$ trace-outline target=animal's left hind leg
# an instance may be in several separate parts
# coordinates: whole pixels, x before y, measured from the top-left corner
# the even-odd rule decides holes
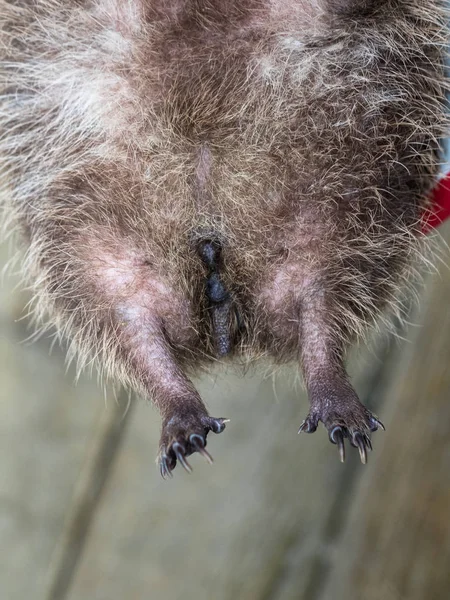
[[[301,315],[301,345],[302,363],[310,404],[310,411],[300,428],[299,432],[314,433],[320,420],[325,426],[331,442],[338,445],[341,460],[345,461],[345,438],[349,439],[351,445],[359,450],[361,461],[366,464],[368,451],[372,450],[370,435],[380,427],[384,429],[382,424],[360,401],[348,379],[343,360],[340,338],[330,326],[321,297],[320,301],[307,303]]]

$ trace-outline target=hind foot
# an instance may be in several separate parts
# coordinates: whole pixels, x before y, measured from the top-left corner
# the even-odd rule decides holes
[[[211,431],[217,434],[222,432],[225,428],[228,419],[210,417],[206,414],[201,414],[195,413],[188,415],[175,415],[163,423],[158,460],[161,474],[163,478],[172,477],[172,472],[178,462],[183,466],[186,471],[191,472],[192,468],[186,458],[195,452],[200,453],[210,463],[214,462],[206,447],[206,443],[207,434]]]
[[[324,391],[321,399],[313,399],[318,393],[314,393],[311,403],[311,411],[300,427],[299,432],[312,433],[316,431],[319,421],[322,421],[328,431],[330,441],[338,446],[341,461],[345,462],[345,438],[349,439],[351,445],[359,450],[360,460],[365,465],[367,461],[367,453],[372,450],[370,434],[380,428],[385,429],[382,423],[367,409],[362,405],[352,388],[347,388],[338,394],[336,389],[328,393]]]

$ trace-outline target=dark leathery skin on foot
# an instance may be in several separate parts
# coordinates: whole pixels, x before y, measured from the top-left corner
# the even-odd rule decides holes
[[[206,448],[208,431],[212,431],[217,434],[223,432],[228,420],[223,418],[214,418],[207,415],[193,414],[188,416],[172,417],[163,425],[160,442],[160,450],[158,460],[161,474],[164,478],[172,476],[172,473],[178,461],[188,473],[193,470],[186,458],[196,452],[200,453],[210,464],[214,461]]]

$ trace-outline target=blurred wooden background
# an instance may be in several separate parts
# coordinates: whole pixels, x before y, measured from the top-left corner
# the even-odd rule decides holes
[[[448,600],[450,591],[450,271],[443,266],[427,281],[420,308],[411,319],[421,326],[408,329],[406,343],[376,339],[371,349],[362,349],[350,367],[361,399],[379,415],[388,430],[374,435],[374,450],[366,467],[359,463],[356,451],[349,452],[348,462],[342,466],[323,429],[311,436],[297,436],[297,429],[308,409],[305,395],[284,372],[273,381],[256,373],[246,375],[218,372],[197,383],[212,414],[232,418],[224,435],[209,435],[209,448],[216,460],[212,468],[197,456],[192,458],[194,472],[191,476],[177,468],[173,480],[163,481],[154,462],[159,438],[159,416],[143,401],[134,401],[125,418],[126,397],[104,399],[95,381],[83,376],[76,386],[72,369],[66,374],[63,354],[45,338],[27,345],[26,320],[20,320],[28,296],[13,289],[15,278],[5,278],[0,302],[0,536],[1,542],[0,597],[5,600],[179,600]],[[450,241],[449,226],[442,233]]]

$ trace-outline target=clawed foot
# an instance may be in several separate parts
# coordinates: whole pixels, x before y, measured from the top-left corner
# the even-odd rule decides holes
[[[210,464],[214,461],[206,448],[206,440],[208,432],[212,431],[217,434],[222,432],[225,429],[226,423],[230,420],[221,418],[213,418],[206,415],[196,415],[187,417],[173,417],[163,425],[158,460],[161,474],[163,478],[172,477],[172,472],[178,461],[189,474],[193,470],[186,458],[195,452],[200,453]]]
[[[358,448],[360,457],[362,463],[366,465],[367,459],[367,452],[372,450],[372,446],[370,438],[370,434],[380,428],[384,430],[384,425],[359,402],[357,406],[345,406],[345,410],[342,410],[342,414],[338,414],[335,410],[331,409],[319,411],[312,411],[304,421],[300,427],[299,432],[312,433],[316,431],[319,421],[323,422],[328,431],[330,441],[338,446],[341,463],[345,461],[345,438],[349,439],[351,446]]]

